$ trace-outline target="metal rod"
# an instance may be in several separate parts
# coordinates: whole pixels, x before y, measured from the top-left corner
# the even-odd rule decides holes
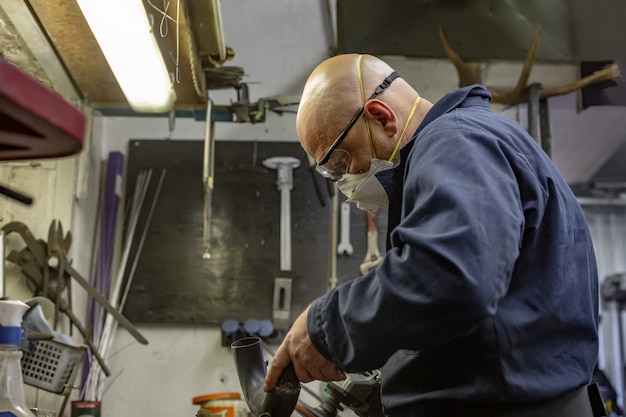
[[[333,189],[334,191],[332,195],[330,209],[330,219],[331,217],[330,226],[330,251],[329,255],[330,259],[330,266],[328,288],[332,289],[336,287],[338,282],[337,275],[337,254],[336,249],[338,241],[338,230],[339,208],[338,190],[337,187],[336,182],[333,182]]]
[[[626,206],[626,198],[605,198],[583,197],[577,197],[578,203],[582,206],[615,206],[622,207]]]
[[[281,191],[281,208],[280,231],[280,267],[281,271],[291,271],[292,264],[291,259],[291,215],[290,190],[284,187]]]
[[[9,198],[13,199],[26,205],[31,205],[33,201],[31,197],[24,194],[15,190],[7,188],[7,187],[0,185],[0,195],[4,195]]]
[[[623,409],[624,403],[623,404],[624,387],[624,378],[623,343],[622,339],[623,335],[622,330],[621,306],[619,300],[613,300],[610,307],[612,315],[611,319],[613,339],[613,346],[615,361],[614,365],[615,381],[616,400],[619,407]]]
[[[549,112],[547,99],[541,98],[539,104],[539,109],[540,131],[541,145],[546,154],[551,158],[551,134]]]
[[[0,230],[0,253],[1,257],[0,268],[0,299],[5,298],[5,293],[6,289],[5,282],[5,268],[4,270],[5,262],[5,234],[3,230]]]
[[[528,134],[535,139],[537,143],[541,144],[540,129],[539,105],[541,85],[537,83],[534,83],[529,86],[528,114]]]
[[[122,297],[119,303],[118,312],[122,312],[131,286],[139,259],[146,237],[156,206],[164,180],[166,174],[166,170],[163,170],[149,211],[145,226],[140,239],[133,263],[130,270]]]
[[[211,117],[212,102],[208,98],[207,103],[205,128],[204,147],[203,170],[204,198],[203,229],[203,259],[210,259],[211,255],[211,214],[212,194],[214,183],[214,157],[215,141],[213,133],[212,135],[213,124]]]

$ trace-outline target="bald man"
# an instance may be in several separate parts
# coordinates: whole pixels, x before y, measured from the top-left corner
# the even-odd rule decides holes
[[[347,198],[365,211],[388,207],[387,251],[380,266],[314,300],[293,324],[268,367],[264,390],[271,391],[284,368],[292,362],[300,381],[337,381],[353,373],[381,368],[384,412],[391,416],[480,416],[593,417],[590,382],[598,353],[598,295],[597,272],[592,243],[585,218],[577,200],[547,155],[521,127],[490,110],[490,93],[481,85],[472,85],[449,93],[434,105],[422,97],[385,62],[370,55],[345,54],[323,61],[308,77],[302,96],[295,126],[303,148],[317,163],[317,172],[336,183]]]

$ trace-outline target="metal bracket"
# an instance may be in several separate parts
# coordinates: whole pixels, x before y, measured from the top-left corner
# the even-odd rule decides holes
[[[278,330],[285,330],[289,328],[290,324],[291,303],[292,295],[292,279],[288,278],[275,278],[274,284],[273,307],[273,320],[274,328]]]

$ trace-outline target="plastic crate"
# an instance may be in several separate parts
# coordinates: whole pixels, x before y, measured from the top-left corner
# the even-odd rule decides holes
[[[22,371],[24,383],[57,394],[66,394],[71,389],[69,382],[70,378],[75,367],[82,358],[85,350],[85,346],[74,346],[66,344],[53,340],[40,340],[35,343],[34,349],[30,352],[24,352],[22,359]]]

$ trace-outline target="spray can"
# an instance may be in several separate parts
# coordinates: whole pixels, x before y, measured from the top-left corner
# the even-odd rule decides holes
[[[21,365],[22,352],[21,347],[21,323],[23,314],[29,309],[28,305],[20,301],[12,300],[0,300],[0,417],[36,417],[26,406]]]

